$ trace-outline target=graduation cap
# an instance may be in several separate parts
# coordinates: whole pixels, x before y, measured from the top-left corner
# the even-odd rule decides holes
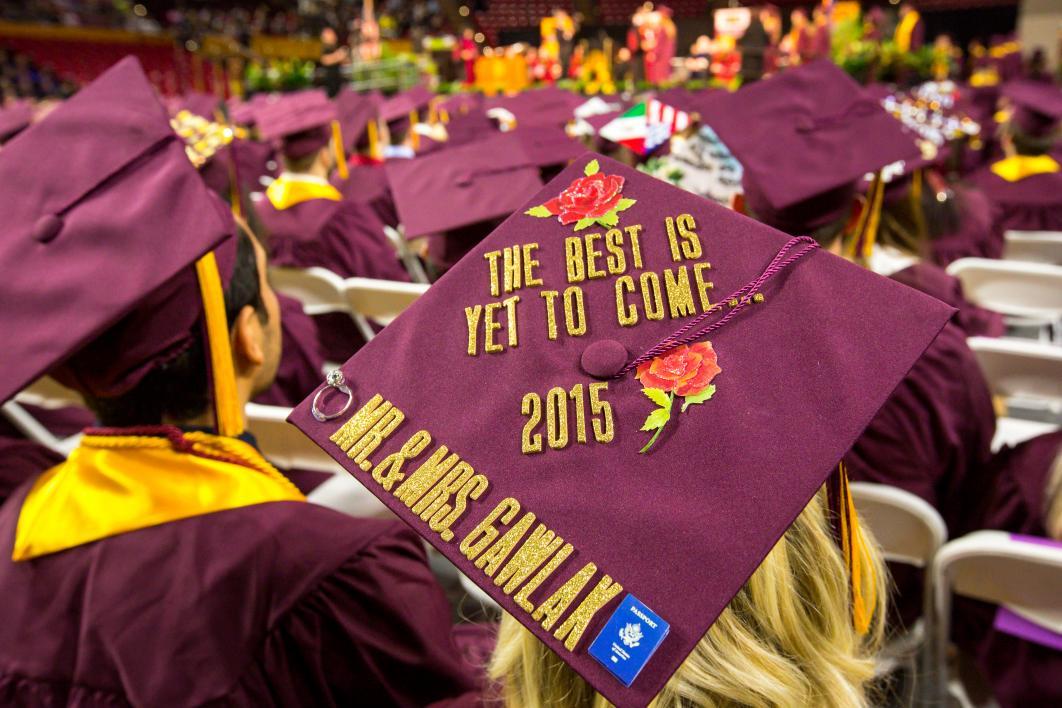
[[[219,433],[237,435],[242,425],[231,362],[223,289],[233,270],[236,253],[235,224],[226,207],[197,175],[138,61],[126,57],[0,152],[0,181],[19,185],[19,199],[0,200],[0,223],[5,235],[0,241],[0,299],[8,304],[1,319],[6,352],[0,378],[0,400],[8,399],[33,380],[49,371],[67,385],[95,397],[116,397],[134,388],[146,375],[187,348],[200,328],[205,326]]]
[[[912,135],[841,69],[826,59],[792,69],[732,93],[714,92],[701,102],[701,118],[711,126],[745,168],[743,180],[746,202],[759,220],[792,234],[806,234],[839,218],[849,211],[859,182],[865,174],[901,160],[917,159],[921,153]]]
[[[536,166],[544,168],[565,165],[586,151],[580,142],[568,136],[564,128],[550,125],[519,126],[512,132],[521,142],[525,152],[529,158]]]
[[[890,393],[949,319],[952,310],[938,301],[824,252],[807,238],[794,238],[606,158],[586,154],[538,192],[294,411],[289,419],[609,700],[622,708],[649,704],[827,479]]]
[[[1010,100],[1013,105],[1013,109],[1010,119],[1021,131],[1032,137],[1043,137],[1051,134],[1062,119],[1062,89],[1054,84],[1028,80],[1015,80],[1006,84],[1002,90],[1002,95]]]
[[[378,108],[379,117],[386,122],[393,133],[402,134],[408,131],[414,122],[419,122],[421,112],[428,107],[434,96],[430,89],[421,84],[405,91],[400,92],[385,100]]]
[[[212,94],[201,92],[189,92],[178,98],[175,104],[177,111],[186,110],[205,119],[212,120],[216,119],[216,111],[221,103],[221,100],[216,96]]]
[[[338,120],[336,105],[328,99],[324,91],[306,91],[278,97],[262,105],[256,113],[258,130],[262,139],[277,142],[284,155],[291,159],[299,159],[315,152],[327,145],[333,136],[332,124]]]
[[[576,108],[584,102],[583,98],[574,93],[553,87],[529,90],[512,96],[498,96],[487,100],[486,105],[487,109],[500,108],[511,113],[515,118],[517,126],[547,125],[562,126],[573,119]]]
[[[31,125],[35,113],[32,106],[28,101],[18,101],[8,106],[0,109],[0,144],[6,143]]]
[[[376,122],[379,109],[384,100],[381,94],[376,91],[362,94],[345,87],[334,99],[338,113],[338,117],[346,149],[354,149],[370,131],[370,143],[375,137]]]
[[[495,218],[509,215],[542,185],[537,166],[526,153],[521,140],[510,134],[498,134],[481,140],[409,160],[387,161],[385,168],[400,221],[407,239],[439,233]]]

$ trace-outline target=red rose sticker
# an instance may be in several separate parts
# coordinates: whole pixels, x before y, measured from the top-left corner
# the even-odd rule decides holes
[[[596,159],[589,162],[584,169],[584,176],[575,180],[559,196],[529,210],[525,214],[541,218],[556,217],[561,224],[566,225],[574,224],[577,231],[584,229],[596,223],[606,227],[612,227],[618,225],[618,213],[627,209],[635,204],[636,200],[625,198],[621,194],[625,179],[618,175],[607,175],[600,172],[599,164]]]
[[[688,345],[683,344],[637,367],[635,378],[643,384],[643,393],[658,406],[647,418],[641,429],[645,431],[656,431],[641,452],[645,454],[655,442],[670,418],[675,395],[684,398],[680,413],[684,412],[692,405],[704,403],[714,395],[716,388],[711,382],[721,371],[714,348],[709,340]]]

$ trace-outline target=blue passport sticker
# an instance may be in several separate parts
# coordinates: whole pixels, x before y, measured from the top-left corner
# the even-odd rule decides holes
[[[632,595],[628,593],[589,648],[589,653],[626,686],[630,686],[668,634],[670,625]]]

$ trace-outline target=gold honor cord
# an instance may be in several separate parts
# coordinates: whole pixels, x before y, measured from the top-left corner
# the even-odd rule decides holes
[[[338,120],[333,120],[331,124],[333,148],[336,156],[337,169],[338,177],[345,180],[350,176],[346,159],[345,148],[342,136],[342,132],[340,124]]]
[[[217,430],[220,436],[235,437],[243,432],[244,422],[237,392],[230,342],[230,334],[226,315],[223,290],[215,254],[212,250],[196,262],[196,269],[205,316],[206,328]]]

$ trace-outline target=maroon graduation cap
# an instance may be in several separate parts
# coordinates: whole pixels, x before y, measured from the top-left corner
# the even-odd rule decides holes
[[[7,142],[24,130],[29,127],[33,120],[34,114],[33,106],[27,101],[17,101],[6,107],[0,107],[0,144]]]
[[[862,91],[859,85],[831,61],[821,60],[778,74],[733,93],[713,92],[700,102],[701,118],[714,130],[744,167],[745,200],[759,219],[792,234],[805,234],[838,218],[851,205],[858,183],[865,175],[897,161],[917,159],[922,155],[911,133],[881,107],[876,99]]]
[[[537,166],[527,155],[520,139],[510,134],[496,134],[480,140],[408,160],[392,160],[387,162],[385,168],[400,221],[407,239],[439,233],[495,218],[509,215],[541,187]]]
[[[1062,89],[1053,83],[1048,83],[1022,79],[1009,82],[1002,88],[1002,95],[1010,100],[1014,107],[1011,119],[1024,133],[1036,137],[1046,136],[1053,132],[1062,118]]]
[[[46,371],[84,393],[102,397],[118,396],[136,386],[147,374],[185,349],[206,320],[207,332],[217,332],[231,363],[222,291],[236,263],[235,223],[223,202],[199,179],[138,61],[126,57],[0,151],[0,181],[19,185],[20,198],[0,200],[0,270],[0,300],[8,304],[0,320],[5,346],[4,365],[0,371],[0,400],[6,400]],[[220,306],[220,321],[204,315],[204,301]],[[214,368],[215,383],[233,375]]]
[[[645,706],[652,700],[825,481],[875,413],[952,314],[941,302],[830,255],[805,238],[794,238],[606,158],[585,154],[537,193],[292,412],[290,420],[616,706]]]
[[[529,90],[512,96],[498,96],[486,100],[486,108],[504,108],[516,117],[517,126],[539,126],[544,125],[563,126],[574,117],[574,110],[586,100],[574,93],[553,87]]]
[[[377,119],[379,109],[384,99],[378,91],[374,91],[362,94],[345,87],[334,99],[345,146],[348,150],[356,147],[366,134],[369,123]]]
[[[328,99],[324,92],[314,90],[276,97],[258,108],[256,116],[259,133],[263,140],[278,142],[284,154],[290,158],[295,159],[309,155],[325,146],[332,138],[331,123],[338,119],[336,105]]]

